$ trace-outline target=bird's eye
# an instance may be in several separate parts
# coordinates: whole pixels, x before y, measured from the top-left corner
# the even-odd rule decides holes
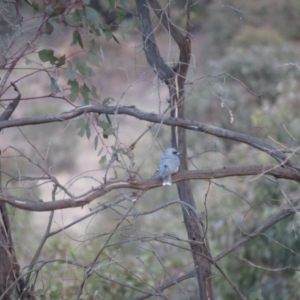
[[[177,153],[177,151],[173,151],[173,154],[176,155]]]

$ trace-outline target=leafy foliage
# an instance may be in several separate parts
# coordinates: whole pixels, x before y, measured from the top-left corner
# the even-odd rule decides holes
[[[300,3],[296,0],[283,1],[279,0],[264,0],[254,3],[250,1],[228,0],[223,1],[212,1],[207,13],[209,17],[205,23],[205,27],[208,33],[207,45],[205,46],[212,53],[224,54],[227,47],[238,33],[249,26],[261,29],[266,26],[276,31],[286,40],[292,40],[296,41],[299,37],[299,32],[300,20],[296,16],[300,9]],[[251,41],[251,36],[249,36],[249,41]]]
[[[299,148],[299,69],[293,40],[299,37],[297,13],[299,6],[297,0],[272,2],[264,0],[259,3],[233,1],[214,1],[210,6],[206,23],[206,37],[210,42],[210,54],[218,53],[221,57],[211,59],[205,67],[212,76],[201,77],[201,86],[196,86],[196,80],[187,100],[187,118],[252,134],[266,140],[272,139],[273,144],[292,155],[291,150]],[[168,207],[166,203],[178,198],[175,190],[155,190],[150,193],[120,189],[114,194],[89,207],[91,211],[101,208],[106,212],[92,214],[88,222],[96,220],[92,227],[89,222],[82,237],[64,230],[60,235],[49,237],[42,253],[43,259],[35,265],[38,278],[34,294],[42,299],[72,298],[76,294],[96,253],[100,253],[84,286],[83,296],[87,299],[109,298],[116,299],[134,297],[142,293],[136,289],[155,290],[162,282],[186,273],[192,268],[186,233],[181,221],[179,204]],[[141,147],[128,146],[132,134],[145,129],[139,124],[128,131],[128,122],[113,116],[86,113],[69,124],[61,123],[27,127],[20,133],[26,137],[31,153],[11,155],[3,165],[9,172],[5,175],[6,187],[14,196],[31,197],[38,202],[41,196],[36,175],[53,183],[55,172],[73,171],[78,156],[86,156],[77,148],[78,136],[91,145],[99,162],[94,180],[87,169],[81,179],[89,179],[83,186],[96,185],[91,187],[94,193],[102,182],[144,179],[155,175],[162,144],[168,144],[169,129],[164,129],[161,124],[149,128]],[[22,56],[27,63],[36,65],[21,79],[47,72],[55,79],[60,76],[66,86],[61,94],[51,93],[37,98],[55,101],[64,101],[63,105],[53,104],[40,107],[37,103],[27,108],[32,116],[53,115],[59,120],[59,111],[65,105],[74,109],[92,104],[117,105],[124,100],[146,105],[144,100],[127,97],[125,91],[119,99],[104,95],[106,91],[100,90],[102,77],[111,79],[111,74],[106,75],[107,67],[99,58],[105,59],[102,52],[103,41],[110,42],[107,47],[112,63],[119,72],[118,57],[112,50],[111,43],[121,44],[118,38],[120,34],[111,31],[127,16],[125,10],[117,11],[113,24],[104,24],[95,9],[89,5],[89,1],[78,1],[72,8],[51,4],[34,8],[45,17],[39,34],[47,34],[48,45],[55,40],[55,51],[49,45],[44,49],[30,50]],[[263,174],[251,179],[225,179],[193,182],[198,209],[205,220],[213,255],[218,253],[252,232],[267,218],[276,214],[286,205],[282,190],[295,199],[299,193],[298,183],[272,180]],[[220,261],[220,265],[249,299],[287,299],[298,292],[298,277],[295,270],[273,272],[265,268],[282,268],[298,265],[299,242],[293,230],[295,219],[291,217],[270,228],[263,234]],[[221,167],[232,164],[267,164],[271,159],[246,145],[239,145],[200,133],[188,133],[189,165],[194,169]],[[213,276],[218,297],[225,299],[234,299],[236,294],[215,269]],[[26,228],[18,224],[14,227],[21,238],[17,250],[20,255],[22,242],[38,243],[31,232],[30,223]],[[165,292],[169,298],[175,299],[179,289],[184,286],[188,298],[197,297],[193,283],[185,282]],[[121,5],[127,12],[134,7],[130,1],[109,1],[104,4],[112,10]],[[12,209],[9,216],[25,223],[32,215],[16,213]],[[56,39],[63,29],[72,29],[62,39],[66,42],[61,48]],[[139,72],[138,82],[142,79],[153,84],[153,78]],[[180,22],[185,23],[177,6],[172,12]],[[33,96],[35,89],[31,88],[28,97],[25,88],[21,91],[25,100]],[[23,257],[27,264],[34,250],[30,249]],[[152,210],[159,204],[163,209],[147,214],[146,210]],[[65,190],[51,197],[65,198]],[[145,65],[136,54],[136,66]],[[25,155],[33,159],[31,164],[23,162]],[[75,185],[78,179],[76,175],[67,185]],[[196,1],[193,5],[194,14],[203,14],[197,11]],[[149,92],[142,86],[142,99]],[[70,201],[78,201],[84,192],[81,187],[80,196]],[[28,187],[23,180],[36,182]],[[132,74],[128,72],[127,79],[131,85]],[[290,20],[294,26],[282,26]],[[46,170],[42,176],[40,166]],[[181,8],[185,8],[185,3],[180,2]],[[133,35],[131,42],[137,43]],[[44,258],[50,259],[46,264]]]

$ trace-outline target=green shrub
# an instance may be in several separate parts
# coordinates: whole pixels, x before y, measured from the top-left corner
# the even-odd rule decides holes
[[[286,40],[292,40],[297,41],[300,37],[300,1],[296,0],[287,0],[289,1],[275,0],[247,1],[233,0],[227,0],[219,1],[215,0],[209,7],[207,14],[207,21],[205,25],[205,29],[207,37],[207,43],[206,47],[210,53],[223,54],[225,53],[226,49],[231,43],[235,36],[245,27],[251,26],[260,30],[265,27],[270,27]],[[278,37],[273,36],[273,38],[278,39]]]
[[[234,37],[232,42],[232,46],[240,47],[244,48],[248,48],[254,45],[265,46],[274,46],[276,47],[283,46],[285,41],[284,40],[277,31],[272,28],[268,26],[266,26],[262,28],[257,28],[250,26],[246,26],[240,30]]]

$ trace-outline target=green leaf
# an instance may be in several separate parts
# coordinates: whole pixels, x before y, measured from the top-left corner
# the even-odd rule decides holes
[[[116,37],[111,33],[111,26],[106,24],[104,26],[104,30],[107,41],[110,41],[112,39],[119,44],[120,44],[120,43]]]
[[[96,45],[96,43],[94,39],[93,38],[90,42],[90,48],[89,53],[93,53]]]
[[[77,134],[81,137],[83,137],[85,132],[85,121],[83,117],[82,117],[76,120],[76,128],[80,129],[78,133]]]
[[[51,35],[54,29],[53,25],[49,22],[47,21],[45,25],[45,33],[50,35],[50,33]]]
[[[58,58],[54,56],[54,50],[44,49],[38,52],[40,60],[44,62],[46,62],[48,61],[53,65],[61,66],[65,64],[65,55],[62,56]]]
[[[55,63],[57,67],[61,66],[65,64],[66,58],[64,54],[63,56],[62,56],[58,58],[56,58],[57,62]]]
[[[85,126],[85,122],[83,117],[80,117],[80,118],[76,120],[76,123],[75,121],[76,128],[82,128],[82,126]]]
[[[101,148],[98,152],[97,156],[100,156],[103,151],[104,148],[102,146]]]
[[[80,59],[77,59],[76,63],[76,67],[77,69],[84,77],[89,76],[94,76],[95,74],[93,70],[89,67],[86,65],[85,61],[79,58]]]
[[[114,35],[109,31],[105,30],[105,32],[106,40],[109,41],[112,39],[117,43],[120,45],[120,43],[118,39],[117,39],[115,35]]]
[[[100,98],[97,93],[97,89],[93,84],[92,86],[91,94],[94,98],[99,99]]]
[[[250,296],[249,297],[250,300],[264,300],[262,295],[261,292],[262,292],[261,289],[258,290],[254,292],[251,292]]]
[[[112,33],[109,31],[105,31],[105,36],[107,41],[110,41],[113,37]]]
[[[63,7],[58,7],[54,8],[50,14],[49,15],[50,17],[54,17],[62,14],[65,12],[66,8],[65,6],[61,6]]]
[[[46,49],[44,49],[38,52],[40,60],[43,62],[47,62],[48,60],[51,64],[55,64],[54,63],[56,59],[54,55],[54,51],[52,50]]]
[[[73,102],[77,99],[79,91],[79,85],[77,81],[78,80],[68,80],[68,85],[72,86],[71,87],[71,93],[69,97],[69,99]]]
[[[90,28],[94,29],[93,28],[88,21],[84,15],[83,16],[82,21],[82,25],[81,25],[83,29],[83,32],[87,33],[88,32],[92,29]]]
[[[110,127],[110,128],[105,129],[103,133],[103,135],[107,135],[108,136],[114,134],[115,131],[114,128]]]
[[[75,10],[73,14],[70,16],[66,16],[64,17],[67,23],[68,24],[72,26],[79,26],[82,21],[83,11],[81,10]]]
[[[105,98],[103,101],[103,105],[107,105],[115,101],[115,99],[111,97],[107,97],[109,98]]]
[[[112,155],[110,162],[113,163],[115,161],[119,162],[118,153],[114,152]]]
[[[78,43],[81,47],[83,50],[84,48],[81,36],[78,30],[75,30],[73,33],[73,39],[70,45],[71,46],[76,45]]]
[[[81,137],[83,137],[85,132],[85,129],[83,128],[81,128],[79,132],[77,134]]]
[[[120,0],[120,2],[121,6],[122,6],[127,9],[131,8],[130,7],[128,1],[129,0]]]
[[[88,119],[85,125],[85,130],[87,138],[90,139],[91,135],[90,125],[90,121]]]
[[[39,11],[39,7],[37,3],[34,1],[32,2],[32,6],[34,10],[34,12],[38,12]]]
[[[90,23],[91,24],[96,28],[100,27],[99,26],[99,16],[97,12],[97,11],[90,7],[86,7],[85,10],[85,14],[87,19]]]
[[[55,18],[53,18],[49,20],[49,23],[52,25],[55,30],[60,31],[62,30],[62,28],[61,24],[58,23]]]
[[[97,56],[93,54],[89,53],[88,56],[88,58],[91,64],[92,64],[99,67],[99,60]]]
[[[69,80],[74,81],[75,79],[75,72],[74,72],[72,63],[69,61],[67,61],[67,65],[66,76]]]
[[[115,21],[117,23],[118,23],[122,20],[123,20],[126,15],[126,12],[125,11],[121,11],[118,15]]]
[[[86,84],[84,84],[80,91],[85,103],[88,104],[89,102],[89,98],[90,90]]]
[[[52,95],[56,95],[58,92],[63,93],[63,92],[60,82],[50,75],[49,74],[51,83],[51,89],[50,87],[51,93]]]
[[[101,121],[96,124],[101,128],[105,130],[105,129],[110,128],[111,128],[111,124],[108,123],[103,121]]]
[[[104,33],[100,26],[100,24],[98,28],[94,28],[94,31],[97,36],[102,36]]]
[[[127,153],[126,149],[122,148],[120,148],[119,151],[121,153],[124,155],[128,155],[128,151]]]
[[[98,145],[98,136],[96,136],[94,140],[94,144],[95,150],[97,149]]]
[[[51,5],[47,5],[45,8],[45,12],[48,16],[49,15],[53,12],[53,7]]]
[[[50,299],[56,300],[60,298],[59,297],[60,293],[57,291],[51,291],[51,293],[49,295]]]
[[[87,66],[85,62],[81,59],[78,59],[76,63],[76,67],[77,69],[83,76],[87,76]]]
[[[99,163],[100,164],[102,164],[106,163],[106,157],[107,156],[103,155],[100,160]]]
[[[31,6],[34,10],[34,12],[38,12],[39,8],[38,4],[34,1],[29,0],[25,0],[25,2]]]
[[[113,40],[120,45],[120,42],[119,41],[114,34],[111,33]]]
[[[105,116],[105,118],[109,124],[113,124],[112,123],[108,114],[103,115]]]
[[[115,1],[113,0],[108,0],[111,11],[112,10],[116,9],[115,8]]]

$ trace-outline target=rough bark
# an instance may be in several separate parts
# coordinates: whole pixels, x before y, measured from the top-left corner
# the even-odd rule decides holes
[[[19,276],[19,265],[17,262],[10,232],[10,227],[8,218],[7,214],[6,203],[0,203],[0,210],[1,214],[0,216],[1,220],[0,227],[0,293],[1,299],[17,299],[21,296],[23,285],[22,287],[23,280],[16,280]]]
[[[17,261],[16,255],[14,249],[10,225],[7,208],[5,202],[0,202],[0,299],[8,300],[13,299],[21,299],[24,286],[24,281],[22,277],[20,277],[20,267]],[[21,98],[21,95],[17,87],[12,83],[13,88],[18,94],[16,98],[9,104],[3,112],[0,117],[0,121],[8,120],[18,105]],[[0,193],[4,192],[3,191],[2,187],[1,172],[2,168],[1,161],[1,150],[0,152]]]
[[[180,201],[187,203],[190,206],[182,206],[184,220],[190,242],[190,246],[193,252],[193,257],[199,292],[200,300],[214,299],[213,293],[211,271],[211,257],[208,245],[205,240],[205,230],[197,215],[194,213],[196,207],[190,183],[187,179],[178,183],[177,186]],[[160,6],[156,0],[147,0],[164,27],[169,30],[170,34],[176,42],[180,50],[179,60],[175,68],[172,78],[163,78],[159,77],[165,81],[169,88],[169,93],[171,105],[171,117],[178,117],[184,120],[185,116],[184,110],[185,94],[184,86],[190,60],[191,47],[189,38],[184,36],[181,31],[170,22],[166,13]],[[177,135],[173,126],[172,133],[172,146],[177,148],[182,153],[181,158],[180,170],[188,170],[187,160],[186,137],[185,129],[178,126]],[[145,36],[152,40],[152,44],[155,43],[151,24],[149,21],[145,22],[141,17],[148,14],[140,12],[148,10],[146,1],[136,1],[142,26],[144,41],[145,44]],[[145,50],[146,56],[149,63],[154,69],[156,73],[160,74],[164,72],[156,69],[159,64],[149,60],[149,57],[157,57],[157,62],[161,62],[161,58],[155,45],[150,55],[151,49]],[[163,62],[162,66],[166,66]]]

